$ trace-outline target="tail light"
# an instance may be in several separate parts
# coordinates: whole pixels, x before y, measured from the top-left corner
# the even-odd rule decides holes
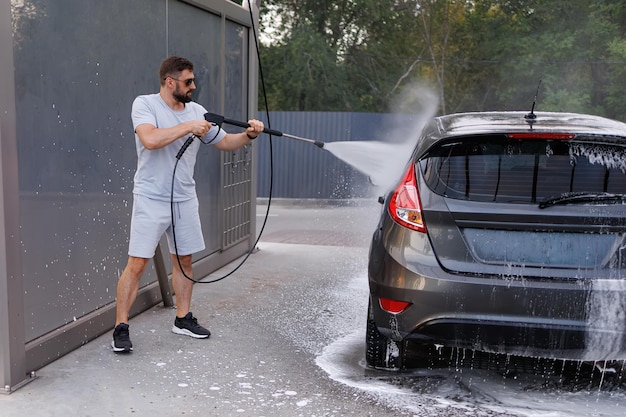
[[[575,134],[569,133],[549,133],[533,132],[520,132],[516,133],[510,133],[506,136],[513,139],[530,139],[553,140],[567,140],[575,138]]]
[[[394,314],[398,314],[404,311],[411,303],[403,301],[383,298],[380,298],[380,304],[381,308],[387,312]]]
[[[410,229],[421,232],[426,232],[426,228],[422,216],[421,204],[418,193],[414,164],[410,164],[408,169],[399,185],[392,194],[390,200],[389,209],[391,217],[398,223],[403,226]]]

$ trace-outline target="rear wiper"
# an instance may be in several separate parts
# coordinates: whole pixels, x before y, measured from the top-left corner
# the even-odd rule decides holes
[[[593,193],[591,192],[570,192],[546,198],[539,203],[539,208],[542,209],[556,205],[580,203],[610,203],[614,204],[621,203],[626,203],[626,195],[622,194],[616,194],[604,192]]]

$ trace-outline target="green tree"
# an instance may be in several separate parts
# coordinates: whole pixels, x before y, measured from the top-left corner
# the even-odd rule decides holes
[[[619,1],[604,1],[592,2],[587,32],[590,37],[589,43],[595,47],[592,57],[591,74],[594,82],[591,97],[591,103],[608,117],[622,120],[626,120],[626,102],[623,92],[623,87],[626,83],[626,4]]]
[[[540,82],[537,110],[590,112],[619,119],[626,119],[626,100],[621,91],[626,79],[626,4],[619,0],[286,0],[262,1],[261,25],[264,32],[274,29],[271,41],[262,46],[262,62],[267,84],[270,110],[368,111],[373,113],[389,111],[393,102],[417,81],[429,83],[438,94],[441,112],[529,109]]]
[[[274,39],[262,47],[261,55],[266,82],[269,108],[281,110],[353,110],[351,105],[354,101],[352,94],[346,87],[346,78],[345,67],[342,62],[341,52],[359,37],[359,28],[353,23],[361,11],[359,8],[361,1],[342,0],[338,1],[308,0],[301,1],[271,0],[261,3],[261,24],[262,30],[270,26],[274,29]]]

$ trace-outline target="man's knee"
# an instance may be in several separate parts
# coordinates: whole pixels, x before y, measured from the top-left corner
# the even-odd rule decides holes
[[[174,254],[171,255],[173,266],[174,264],[175,268],[180,269],[180,266],[181,264],[182,266],[184,271],[188,271],[191,269],[192,265],[192,255],[182,255],[178,256]]]
[[[129,256],[128,262],[126,268],[127,273],[132,277],[137,278],[141,277],[147,266],[149,259]]]

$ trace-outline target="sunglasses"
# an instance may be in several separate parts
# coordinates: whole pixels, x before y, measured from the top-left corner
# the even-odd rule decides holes
[[[169,76],[169,78],[171,78],[176,81],[183,81],[185,84],[185,86],[191,86],[191,84],[195,82],[195,78],[191,78],[183,80],[181,79],[177,79],[173,77]]]

